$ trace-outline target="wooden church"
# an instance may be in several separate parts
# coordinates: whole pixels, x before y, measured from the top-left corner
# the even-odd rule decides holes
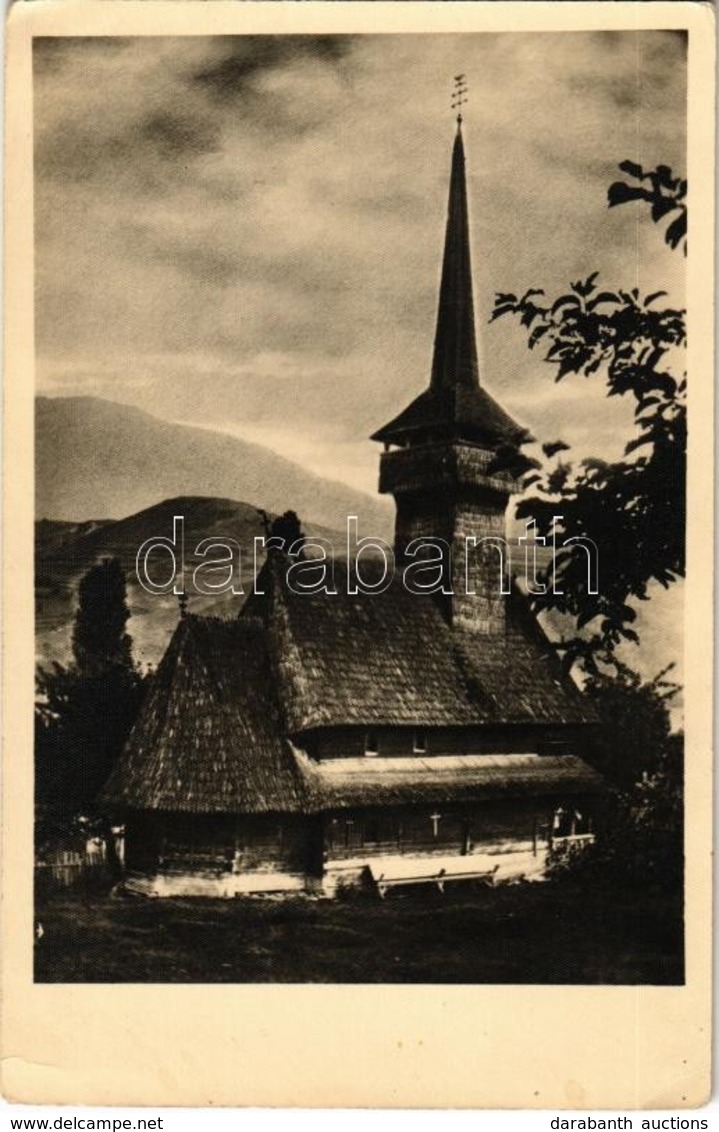
[[[496,547],[465,560],[465,536],[504,535],[506,506],[517,481],[509,471],[497,469],[497,455],[528,437],[479,383],[474,322],[464,152],[460,118],[453,149],[447,225],[430,387],[372,438],[383,443],[379,491],[393,494],[396,505],[395,553],[400,564],[412,539],[442,539],[450,548],[452,584],[442,595],[412,593],[398,580],[382,593],[353,592],[340,582],[336,594],[295,592],[287,580],[288,555],[271,550],[242,612],[235,621],[185,615],[177,627],[127,746],[104,791],[104,803],[126,824],[126,887],[147,894],[224,896],[263,891],[305,890],[332,895],[345,887],[366,886],[383,895],[395,885],[429,882],[439,886],[471,877],[490,882],[543,876],[553,847],[590,840],[601,779],[580,757],[595,715],[576,685],[562,675],[556,656],[519,592],[499,593]]]

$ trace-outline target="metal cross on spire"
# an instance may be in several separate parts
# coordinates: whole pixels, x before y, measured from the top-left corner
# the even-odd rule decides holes
[[[452,109],[458,111],[457,118],[458,125],[462,123],[462,119],[461,107],[468,101],[468,86],[465,74],[461,74],[454,77],[453,83],[452,100]]]

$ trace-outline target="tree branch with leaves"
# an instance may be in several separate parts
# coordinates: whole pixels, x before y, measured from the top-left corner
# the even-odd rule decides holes
[[[673,176],[671,168],[660,164],[655,170],[645,172],[642,166],[628,160],[620,163],[619,168],[634,180],[632,185],[621,181],[613,182],[608,191],[608,203],[610,207],[632,201],[643,200],[650,203],[652,220],[657,223],[668,217],[672,217],[665,231],[665,240],[671,248],[681,247],[686,255],[687,247],[687,180]]]
[[[35,762],[36,802],[66,820],[75,815],[93,813],[96,799],[124,745],[143,698],[146,684],[132,657],[132,641],[125,628],[130,617],[124,574],[118,559],[106,559],[92,567],[80,581],[72,641],[73,663],[67,666],[56,663],[49,669],[38,668],[35,719]]]
[[[568,446],[559,440],[544,446],[544,463],[524,477],[525,496],[518,503],[517,517],[534,520],[538,535],[563,543],[572,538],[594,541],[600,551],[600,593],[590,593],[584,550],[580,543],[560,548],[554,561],[554,586],[534,599],[537,610],[553,609],[573,617],[577,633],[560,643],[568,665],[580,660],[586,671],[597,671],[597,661],[612,662],[615,649],[624,641],[638,641],[632,599],[645,600],[653,581],[666,588],[685,573],[686,373],[683,368],[686,343],[685,310],[659,305],[666,293],[661,290],[643,297],[638,290],[602,291],[596,273],[572,283],[568,292],[551,302],[541,289],[532,288],[523,295],[497,293],[492,319],[514,315],[526,329],[529,350],[544,349],[544,361],[555,368],[555,380],[602,375],[609,396],[631,399],[635,431],[620,460],[586,459],[576,464],[567,459]],[[636,187],[615,183],[609,190],[609,206],[640,198],[652,201],[652,217],[658,221],[675,209],[683,214],[683,230],[677,216],[665,234],[668,244],[677,248],[686,232],[686,183],[672,178],[668,167],[661,166],[651,175],[627,161],[619,167],[642,182]]]

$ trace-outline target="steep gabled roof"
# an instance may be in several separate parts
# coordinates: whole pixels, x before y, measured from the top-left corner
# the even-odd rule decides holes
[[[450,629],[432,596],[409,593],[399,576],[384,593],[348,594],[347,564],[335,563],[336,594],[295,594],[287,582],[288,560],[275,552],[269,556],[257,582],[265,597],[254,596],[247,608],[256,615],[262,602],[278,676],[278,688],[289,732],[295,735],[317,727],[357,725],[458,726],[470,724],[556,724],[592,722],[595,714],[574,683],[563,675],[552,648],[518,593],[507,600],[508,626],[506,636]]]
[[[301,811],[305,802],[305,790],[290,746],[283,734],[266,646],[265,628],[249,617],[237,622],[189,616],[180,621],[152,683],[151,689],[124,751],[103,792],[105,804],[198,813]]]
[[[452,758],[375,760],[340,760],[337,767],[323,769],[298,751],[306,732],[329,726],[467,726],[529,723],[555,725],[594,722],[592,707],[570,681],[563,678],[547,641],[518,599],[512,601],[506,638],[448,629],[431,597],[412,595],[397,582],[384,594],[347,594],[347,577],[337,568],[337,594],[296,594],[287,586],[285,557],[273,552],[260,576],[263,593],[255,593],[236,621],[186,616],[178,625],[124,751],[103,792],[103,803],[113,807],[197,813],[306,813],[356,804],[477,799],[512,794],[595,790],[597,777],[573,756],[463,756]]]
[[[478,720],[478,705],[470,698],[455,662],[450,629],[433,601],[411,595],[399,582],[383,593],[348,594],[346,566],[335,564],[337,594],[297,594],[287,585],[286,560],[272,554],[268,571],[272,573],[273,600],[268,623],[279,676],[279,690],[290,732],[296,733],[316,727],[354,725],[436,725],[469,724]]]
[[[516,590],[506,598],[507,626],[505,634],[483,634],[460,628],[453,631],[455,647],[466,680],[493,704],[498,720],[503,722],[552,723],[597,722],[594,706],[564,672],[555,649],[536,620],[524,595]]]

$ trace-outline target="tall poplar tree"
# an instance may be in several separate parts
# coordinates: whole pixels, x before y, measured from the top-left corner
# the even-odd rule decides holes
[[[124,745],[137,714],[143,694],[143,679],[132,657],[132,641],[125,628],[130,617],[124,574],[119,560],[108,558],[90,568],[80,582],[72,640],[73,663],[67,667],[56,663],[51,670],[38,669],[35,742],[36,754],[36,800],[44,809],[63,821],[75,816],[96,814],[98,795]]]

